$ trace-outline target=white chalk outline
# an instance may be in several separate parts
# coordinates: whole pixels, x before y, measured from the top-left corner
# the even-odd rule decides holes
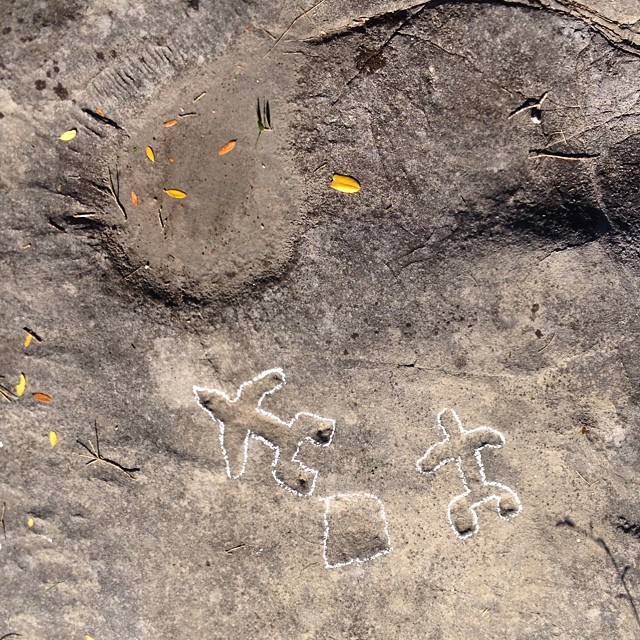
[[[310,497],[314,491],[319,471],[308,467],[301,461],[297,457],[303,443],[307,441],[318,447],[327,447],[331,445],[335,432],[335,419],[325,418],[309,412],[299,412],[288,422],[263,409],[262,404],[265,398],[285,386],[286,382],[286,377],[282,368],[272,368],[262,372],[249,381],[243,382],[237,390],[233,400],[223,390],[192,386],[196,401],[218,424],[220,431],[220,443],[226,467],[227,476],[231,479],[238,479],[244,474],[248,458],[248,450],[250,438],[261,441],[275,451],[275,455],[272,465],[272,475],[277,483],[286,490],[301,497]],[[284,427],[291,428],[295,421],[304,415],[327,423],[331,426],[331,433],[329,439],[326,443],[319,443],[307,435],[298,442],[291,460],[296,463],[305,471],[314,474],[310,490],[305,493],[298,492],[281,481],[275,473],[280,455],[280,447],[262,436],[253,433],[250,427],[244,441],[244,451],[242,469],[236,476],[232,475],[227,451],[224,446],[224,422],[215,416],[199,399],[198,392],[206,392],[215,394],[224,399],[227,403],[233,404],[239,400],[245,387],[256,382],[273,373],[277,373],[282,377],[282,381],[275,385],[274,388],[263,393],[256,407],[256,412],[273,419]]]
[[[478,532],[480,527],[476,510],[479,506],[492,500],[496,500],[496,510],[498,517],[504,520],[510,520],[520,514],[522,510],[522,504],[516,492],[507,486],[497,482],[487,481],[484,467],[481,456],[482,449],[487,448],[499,449],[506,443],[505,435],[492,427],[484,426],[469,430],[464,428],[458,415],[454,409],[445,408],[438,413],[436,421],[445,438],[431,446],[426,452],[416,463],[416,467],[419,473],[427,475],[432,475],[440,468],[455,459],[459,475],[465,489],[463,493],[456,496],[449,502],[447,514],[448,521],[455,535],[462,540],[470,538]],[[470,505],[470,510],[472,514],[473,529],[468,533],[461,535],[455,528],[451,515],[451,511],[455,502],[462,498],[471,494],[462,466],[462,456],[448,458],[442,461],[430,471],[423,471],[419,465],[437,446],[450,441],[450,436],[443,424],[441,418],[446,411],[451,411],[461,433],[472,433],[476,431],[488,429],[498,436],[502,444],[497,445],[486,444],[474,450],[474,456],[480,469],[480,477],[484,486],[491,487],[496,487],[512,495],[518,506],[518,510],[506,516],[500,515],[499,504],[500,495],[494,494],[490,495]]]
[[[391,553],[392,549],[387,520],[383,502],[375,495],[367,493],[341,493],[321,498],[325,503],[325,509],[323,517],[324,521],[323,552],[323,557],[326,568],[338,568],[350,565],[354,562],[360,564]],[[380,506],[379,513],[384,523],[384,531],[386,538],[387,548],[376,552],[375,554],[365,558],[353,558],[345,562],[341,562],[333,564],[328,561],[327,554],[327,545],[330,533],[330,530],[328,517],[331,500],[339,498],[353,498],[356,497],[364,497],[376,500]]]

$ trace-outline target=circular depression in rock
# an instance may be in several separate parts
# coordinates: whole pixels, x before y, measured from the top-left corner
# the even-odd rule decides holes
[[[127,127],[130,138],[118,156],[120,198],[126,210],[109,242],[115,257],[157,293],[206,300],[220,299],[232,295],[261,280],[278,275],[289,261],[300,227],[302,212],[297,198],[301,191],[287,149],[289,104],[287,97],[293,74],[285,62],[251,56],[251,47],[244,47],[241,53],[230,54],[207,67],[194,70],[187,77],[165,83],[134,123]],[[268,102],[273,129],[258,133],[258,99],[262,115]],[[232,140],[237,143],[231,152],[219,156],[218,149]],[[187,194],[182,200],[170,197],[165,190],[179,190]],[[147,146],[153,150],[153,161],[146,152]],[[163,124],[175,120],[173,127]]]

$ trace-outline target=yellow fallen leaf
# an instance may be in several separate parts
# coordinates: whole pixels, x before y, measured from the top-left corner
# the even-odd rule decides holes
[[[26,378],[25,376],[22,372],[20,375],[20,379],[18,383],[15,387],[15,395],[19,397],[23,395],[26,388]]]
[[[59,139],[63,141],[69,141],[75,138],[77,134],[77,129],[73,129],[65,131],[60,135]]]
[[[131,197],[132,203],[134,207],[137,207],[139,203],[139,199],[138,196],[135,191],[131,191]]]
[[[172,198],[177,199],[182,199],[187,197],[186,193],[180,190],[174,189],[164,189],[165,193]]]
[[[224,155],[230,152],[236,145],[236,140],[234,139],[235,140],[231,140],[222,146],[218,151],[218,155]]]
[[[47,403],[52,402],[53,398],[47,394],[40,392],[34,392],[33,394],[32,392],[32,397],[36,400],[40,402]]]
[[[355,179],[349,176],[338,174],[334,174],[330,187],[338,191],[346,193],[355,193],[361,190],[361,184]]]
[[[29,517],[27,521],[27,524],[28,528],[33,528],[35,522],[33,517]]]
[[[23,345],[25,349],[29,347],[33,339],[33,337],[31,334],[27,333],[25,336]]]
[[[94,640],[94,638],[90,635],[86,634],[88,635],[85,635],[85,640]]]
[[[177,124],[177,120],[175,119],[172,119],[165,121],[163,124],[164,127],[168,128],[172,127]]]
[[[49,436],[49,440],[51,447],[55,447],[57,445],[58,439],[57,433],[54,431],[50,431]]]
[[[103,117],[105,117],[105,114],[104,110],[100,108],[96,108],[95,112],[100,116]]]
[[[146,146],[145,151],[147,157],[151,162],[155,162],[155,154],[153,150],[150,146]]]

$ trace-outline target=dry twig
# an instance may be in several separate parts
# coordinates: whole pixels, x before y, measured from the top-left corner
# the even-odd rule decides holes
[[[289,25],[285,31],[276,39],[274,43],[264,57],[266,58],[286,35],[290,32],[293,27],[300,19],[314,10],[326,0],[320,0],[313,5],[313,6],[299,14]]]
[[[6,531],[5,520],[6,504],[7,503],[3,502],[2,507],[2,513],[0,517],[0,525],[1,523],[4,538],[6,539]]]
[[[126,221],[128,219],[126,211],[119,197],[120,184],[119,177],[119,172],[116,166],[115,175],[115,184],[110,168],[108,168],[109,184],[108,188],[108,192],[122,213]]]
[[[118,469],[130,478],[135,480],[136,479],[133,473],[140,471],[140,468],[127,468],[115,461],[103,456],[100,451],[97,421],[94,421],[96,444],[94,449],[92,442],[88,440],[88,445],[77,439],[76,442],[82,446],[90,455],[78,454],[91,459],[84,464],[87,466],[99,461]]]
[[[550,158],[554,158],[564,160],[577,161],[596,158],[601,154],[597,153],[593,154],[583,153],[576,153],[576,154],[557,152],[549,152],[542,150],[529,150],[529,159],[541,158],[545,157]]]

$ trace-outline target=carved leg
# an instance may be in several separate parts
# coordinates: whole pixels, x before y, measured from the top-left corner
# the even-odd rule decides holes
[[[297,463],[291,460],[291,452],[286,452],[282,451],[279,460],[273,472],[275,479],[296,493],[302,495],[310,495],[314,488],[315,472],[311,471],[306,471]]]
[[[472,502],[470,494],[466,493],[456,497],[451,502],[449,506],[449,519],[452,526],[457,535],[464,538],[473,535],[477,529],[477,517],[471,506]]]

